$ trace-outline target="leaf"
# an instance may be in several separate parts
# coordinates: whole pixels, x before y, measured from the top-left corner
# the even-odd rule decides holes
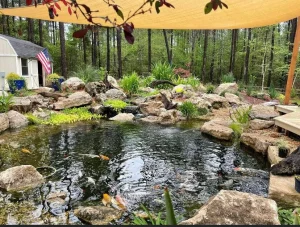
[[[106,194],[103,194],[103,197],[102,202],[104,205],[105,206],[112,204],[111,203],[111,198],[108,194],[104,193]]]
[[[212,6],[212,7],[215,11],[218,7],[218,4],[219,0],[211,0]]]
[[[160,9],[159,8],[161,7],[161,3],[158,1],[156,1],[155,6],[155,8],[158,15],[160,13]]]
[[[122,11],[119,9],[117,5],[113,5],[113,7],[119,17],[121,17],[124,21],[124,16]]]
[[[56,2],[55,3],[55,7],[60,10],[61,10],[61,9],[60,5]]]
[[[69,5],[68,10],[69,15],[72,15],[72,10],[70,6]]]
[[[167,2],[164,2],[164,6],[165,4],[169,9],[171,7],[175,9],[175,7],[171,4]]]
[[[61,0],[66,7],[67,5],[67,4],[66,0]]]
[[[133,44],[135,39],[134,40],[134,36],[130,33],[124,30],[124,34],[125,38],[129,44]]]
[[[31,154],[31,152],[27,149],[23,149],[21,150],[24,154],[25,153]]]
[[[166,209],[167,217],[166,216],[167,220],[167,225],[177,225],[176,219],[175,216],[173,207],[169,192],[167,188],[165,188],[165,192],[164,193]]]
[[[227,9],[228,9],[227,3],[226,5],[224,2],[223,2],[220,3]]]
[[[208,3],[207,3],[204,10],[205,14],[207,14],[211,12],[212,8],[212,3],[210,2]]]
[[[88,5],[82,4],[81,5],[85,10],[88,15],[89,13],[90,15],[91,11],[90,7],[86,6]]]
[[[132,33],[134,29],[134,27],[133,23],[128,24],[130,23],[125,23],[123,26],[124,31],[129,32],[127,33]]]
[[[102,160],[106,160],[106,161],[110,160],[110,158],[104,155],[99,155]]]
[[[32,4],[32,0],[26,0],[26,5],[28,6]]]
[[[73,35],[74,38],[83,38],[87,33],[88,29],[86,28],[84,29],[82,29],[74,32]]]

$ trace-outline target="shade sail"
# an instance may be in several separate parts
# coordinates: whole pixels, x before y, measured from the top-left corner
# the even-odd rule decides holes
[[[162,7],[160,15],[156,13],[154,8],[151,13],[139,15],[129,20],[134,23],[135,28],[164,29],[223,29],[246,28],[259,27],[273,24],[289,20],[294,18],[300,16],[300,0],[223,0],[229,7],[229,9],[218,9],[207,15],[203,14],[205,5],[209,0],[169,0],[169,2],[175,6],[175,9]],[[13,8],[1,9],[0,12],[5,15],[14,16],[18,16],[35,19],[50,20],[46,5],[39,5],[36,7],[32,6],[28,7]],[[93,10],[99,10],[99,13],[93,14],[96,16],[109,16],[109,18],[117,18],[118,24],[122,21],[116,14],[112,7],[108,7],[102,0],[77,0],[78,3],[86,4]],[[87,20],[80,14],[78,20],[74,14],[70,16],[66,7],[60,2],[62,10],[57,12],[60,15],[53,20],[67,23],[88,24]],[[138,8],[143,2],[143,0],[115,0],[115,3],[121,6],[125,17],[130,11],[132,12]],[[100,22],[104,26],[111,26],[111,24],[105,22],[101,19],[95,19],[96,22]]]

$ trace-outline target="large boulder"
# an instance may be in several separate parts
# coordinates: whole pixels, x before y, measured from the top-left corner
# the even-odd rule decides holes
[[[44,178],[43,177],[33,166],[29,165],[20,165],[22,166],[18,166],[10,168],[2,172],[0,172],[0,188],[4,189],[7,191],[17,191],[29,189],[36,187],[40,185],[44,182]]]
[[[85,91],[91,95],[93,97],[95,97],[97,94],[104,93],[107,91],[106,85],[102,82],[90,82],[85,85]]]
[[[218,123],[213,121],[209,121],[209,122],[204,123],[201,129],[202,132],[212,136],[219,139],[224,140],[231,140],[233,137],[234,133],[232,129],[226,126],[219,124]]]
[[[279,152],[279,150],[277,146],[269,146],[268,151],[268,160],[271,165],[271,166],[278,163],[284,159],[282,158],[280,158],[278,154]]]
[[[111,118],[109,118],[109,120],[116,121],[133,121],[134,115],[131,113],[119,113],[119,114]]]
[[[228,100],[225,98],[216,94],[206,94],[202,96],[202,98],[210,103],[213,108],[218,109],[224,107],[222,108],[226,108],[230,106]]]
[[[281,161],[277,164],[273,165],[271,168],[271,173],[275,175],[289,175],[300,174],[300,147],[293,152],[286,158]]]
[[[198,91],[201,93],[206,93],[207,91],[207,89],[201,82],[196,89]]]
[[[102,105],[96,105],[92,106],[89,110],[90,112],[96,114],[103,115],[105,112],[106,107],[105,107]]]
[[[240,99],[237,95],[230,93],[226,92],[224,96],[231,105],[240,105],[241,103]]]
[[[54,89],[49,87],[39,87],[36,91],[37,93],[50,92],[54,92]]]
[[[256,151],[257,152],[264,154],[266,154],[269,146],[272,145],[274,145],[276,141],[275,140],[274,138],[270,138],[270,137],[259,134],[253,133],[242,133],[241,137],[240,139],[242,143],[250,147]]]
[[[22,127],[27,126],[29,122],[27,118],[25,116],[18,112],[13,110],[12,110],[7,113],[7,114],[9,121],[9,127],[12,128],[18,128]]]
[[[116,89],[112,89],[108,90],[105,94],[107,98],[108,99],[117,99],[124,100],[126,98],[126,94],[120,90]]]
[[[209,110],[211,107],[211,103],[208,101],[200,97],[194,96],[187,100],[188,101],[192,102],[193,104],[197,106],[198,109],[205,109]]]
[[[74,210],[74,215],[78,217],[80,219],[90,224],[95,225],[107,225],[112,221],[117,220],[121,218],[123,212],[109,207],[101,206],[93,206],[89,207],[78,207],[80,208]]]
[[[277,203],[273,200],[264,198],[253,194],[235,191],[221,190],[217,195],[209,199],[209,200],[205,205],[201,207],[197,214],[194,217],[180,223],[182,225],[280,225],[277,210]]]
[[[223,93],[227,92],[232,93],[236,93],[238,90],[238,85],[235,83],[222,83],[224,84],[220,84],[215,90],[214,93],[220,95]]]
[[[268,129],[269,128],[273,126],[274,125],[274,121],[271,121],[256,119],[252,120],[250,122],[250,128],[256,130]]]
[[[81,90],[85,88],[85,84],[80,78],[76,77],[70,77],[70,78],[63,82],[62,81],[61,87],[62,91],[74,91]]]
[[[110,76],[108,76],[107,79],[110,84],[115,88],[119,88],[120,87],[117,81],[114,77]]]
[[[253,119],[270,120],[271,120],[276,117],[279,116],[279,113],[274,110],[274,107],[270,106],[259,105],[255,105],[251,107],[253,108],[252,109],[250,113],[250,117]]]
[[[152,101],[148,102],[142,103],[139,105],[141,113],[143,113],[145,115],[150,115],[159,116],[162,110],[160,109],[164,108],[164,104],[160,101]]]
[[[32,108],[32,104],[31,100],[27,97],[13,97],[11,106],[10,107],[11,109],[22,113],[26,113],[30,111]]]
[[[5,113],[1,113],[0,116],[0,132],[4,131],[9,128],[9,119],[7,114]]]
[[[92,103],[92,98],[89,94],[84,91],[79,91],[81,92],[76,92],[72,94],[67,98],[62,98],[57,102],[53,104],[53,108],[56,110],[60,110],[68,108],[77,107],[88,105]]]
[[[171,110],[162,111],[159,116],[160,125],[161,124],[173,124],[179,121],[180,121],[181,116],[182,118],[182,113],[179,111],[175,109],[171,109]]]

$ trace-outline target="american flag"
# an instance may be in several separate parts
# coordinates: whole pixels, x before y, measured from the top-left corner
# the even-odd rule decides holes
[[[37,55],[38,60],[40,61],[43,67],[47,74],[50,74],[51,72],[51,64],[49,54],[46,48],[39,53]]]

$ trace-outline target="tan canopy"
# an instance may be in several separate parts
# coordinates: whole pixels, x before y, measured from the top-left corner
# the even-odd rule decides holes
[[[169,2],[175,6],[175,9],[165,7],[161,7],[161,14],[157,15],[153,6],[152,14],[139,15],[131,20],[134,24],[136,28],[165,29],[222,29],[247,28],[264,26],[279,23],[300,16],[300,0],[222,0],[230,7],[227,9],[223,8],[223,10],[218,9],[207,15],[203,14],[205,5],[210,0],[169,0]],[[14,16],[18,16],[35,19],[50,20],[46,5],[39,5],[36,7],[32,6],[28,7],[1,9],[0,12],[5,15]],[[107,6],[102,0],[77,0],[77,2],[85,4],[93,10],[99,10],[99,13],[93,14],[96,16],[108,16],[111,18],[117,18],[119,24],[121,20],[112,8]],[[66,7],[60,2],[62,10],[58,12],[59,16],[55,18],[55,21],[80,24],[88,24],[86,20],[80,13],[78,20],[74,14],[70,16]],[[121,6],[126,19],[129,12],[137,9],[143,2],[143,0],[115,0],[115,3]],[[111,26],[110,24],[106,24],[100,19],[96,19],[104,26]]]

